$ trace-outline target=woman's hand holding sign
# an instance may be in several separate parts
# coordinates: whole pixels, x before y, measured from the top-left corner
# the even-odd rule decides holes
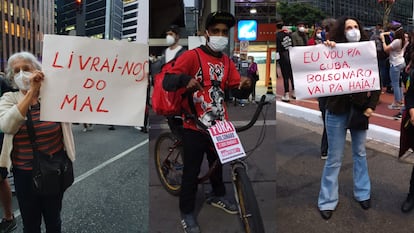
[[[35,70],[29,78],[30,80],[30,90],[33,94],[33,98],[35,98],[37,99],[39,95],[39,91],[41,86],[41,83],[44,79],[44,74],[42,71],[36,70]]]
[[[334,41],[326,40],[324,43],[325,45],[332,48],[336,46],[336,42]]]

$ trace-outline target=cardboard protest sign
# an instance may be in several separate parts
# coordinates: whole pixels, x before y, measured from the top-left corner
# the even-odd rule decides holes
[[[44,35],[42,69],[45,74],[45,79],[42,84],[40,95],[42,100],[40,117],[42,121],[73,122],[118,125],[143,125],[146,102],[146,95],[148,80],[148,45],[111,40],[94,39],[83,37],[52,35]]]
[[[302,99],[345,94],[350,93],[362,92],[380,89],[380,80],[376,55],[375,41],[365,41],[367,42],[345,43],[339,43],[333,48],[323,45],[294,47],[289,50],[295,88],[296,99]]]
[[[245,156],[246,156],[244,149],[239,138],[237,134],[234,126],[231,122],[225,121],[217,121],[216,124],[207,129],[212,140],[221,163],[223,164]]]

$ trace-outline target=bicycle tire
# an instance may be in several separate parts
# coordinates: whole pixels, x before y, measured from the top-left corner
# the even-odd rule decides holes
[[[239,206],[239,215],[243,226],[246,233],[264,233],[264,227],[263,222],[256,198],[250,181],[247,175],[246,171],[244,167],[237,167],[234,169],[235,177],[235,185],[236,191],[235,195],[236,195]]]
[[[175,136],[175,135],[170,132],[166,132],[161,134],[157,139],[155,145],[154,156],[154,160],[156,168],[157,173],[160,180],[161,184],[166,191],[172,195],[178,196],[181,190],[181,180],[183,167],[182,156],[183,149],[181,144]]]

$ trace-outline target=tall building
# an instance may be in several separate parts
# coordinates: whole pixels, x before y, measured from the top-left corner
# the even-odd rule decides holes
[[[127,39],[130,41],[135,41],[137,37],[138,19],[139,0],[124,0],[124,7],[122,25],[122,39]]]
[[[56,0],[57,8],[57,24],[56,33],[64,35],[79,35],[96,38],[107,39],[116,39],[120,40],[122,35],[122,26],[123,4],[123,0],[87,0],[89,1],[82,0],[80,5],[74,0]]]
[[[4,0],[0,2],[0,70],[5,71],[7,59],[14,53],[21,51],[28,51],[34,54],[40,59],[42,51],[42,42],[44,34],[54,34],[54,19],[55,7],[54,0],[44,0],[40,1],[26,0]]]

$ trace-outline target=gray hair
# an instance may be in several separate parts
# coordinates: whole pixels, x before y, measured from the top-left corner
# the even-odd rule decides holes
[[[22,59],[31,63],[37,70],[41,70],[41,64],[37,59],[32,53],[23,51],[24,52],[19,52],[14,54],[10,56],[7,63],[6,72],[6,78],[13,82],[14,83],[13,79],[14,73],[14,71],[11,66],[16,60],[21,59]]]

